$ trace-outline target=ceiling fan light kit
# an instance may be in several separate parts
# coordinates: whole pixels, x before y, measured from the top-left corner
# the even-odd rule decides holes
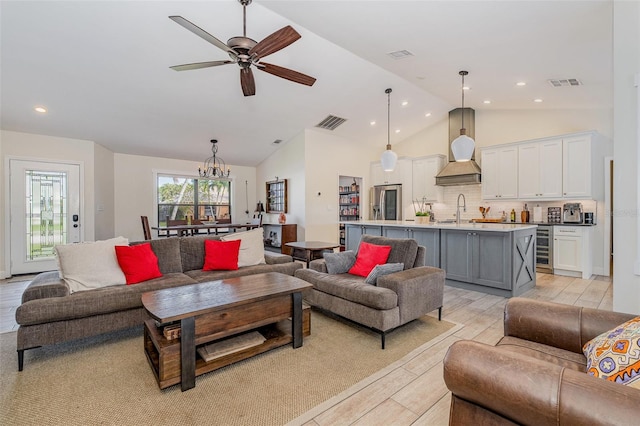
[[[317,79],[297,71],[259,61],[264,57],[274,53],[286,47],[301,38],[300,34],[290,26],[286,26],[275,32],[258,42],[246,36],[246,6],[250,5],[252,0],[238,0],[243,7],[243,35],[230,38],[226,44],[181,16],[168,16],[172,20],[211,44],[228,53],[231,60],[210,61],[180,65],[169,67],[177,71],[183,71],[217,66],[235,63],[240,67],[240,82],[244,96],[255,96],[255,82],[251,66],[268,73],[303,85],[312,86]]]
[[[462,122],[460,132],[460,136],[453,140],[451,144],[451,149],[456,162],[470,161],[472,157],[475,145],[475,143],[473,139],[466,135],[466,130],[464,127],[464,76],[468,75],[468,71],[460,71],[459,74],[462,78]]]
[[[381,154],[381,161],[382,167],[384,172],[390,172],[394,170],[398,157],[396,153],[392,151],[390,141],[390,94],[393,90],[390,88],[384,90],[388,97],[388,117],[387,126],[388,130],[387,139],[387,143],[385,151]]]
[[[230,168],[227,168],[224,160],[216,155],[218,150],[217,141],[216,139],[211,139],[212,148],[211,146],[212,156],[206,159],[204,163],[203,168],[198,168],[198,172],[200,177],[210,179],[228,179],[230,174]]]

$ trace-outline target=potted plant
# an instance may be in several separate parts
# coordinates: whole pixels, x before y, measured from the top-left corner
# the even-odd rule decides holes
[[[421,200],[414,200],[413,203],[415,214],[415,222],[421,224],[428,224],[430,221],[430,216],[431,214],[429,209],[430,207],[430,203],[427,203],[424,198]]]

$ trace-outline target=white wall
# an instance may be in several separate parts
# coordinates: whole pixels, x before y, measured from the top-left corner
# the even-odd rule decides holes
[[[306,186],[306,201],[305,205],[306,217],[306,240],[314,241],[339,242],[338,227],[337,223],[339,216],[338,206],[339,202],[338,192],[339,176],[344,175],[363,178],[361,204],[365,210],[368,205],[366,188],[371,186],[369,179],[369,162],[366,154],[360,146],[349,140],[335,136],[319,130],[306,130],[305,135],[305,156],[307,181]]]
[[[113,182],[114,176],[114,153],[98,144],[94,144],[94,165],[95,185],[94,189],[95,213],[95,240],[103,240],[115,237],[114,196],[114,186]]]
[[[305,140],[304,131],[284,143],[279,149],[257,166],[256,173],[257,196],[256,201],[262,201],[266,205],[266,182],[278,179],[287,179],[288,195],[288,203],[286,217],[286,223],[297,224],[297,240],[304,240],[306,223],[305,216]],[[278,223],[278,214],[265,213],[263,217],[263,223]]]
[[[144,239],[140,218],[141,214],[149,217],[150,225],[157,224],[157,213],[154,209],[154,203],[156,199],[155,172],[180,174],[197,177],[198,167],[203,167],[200,162],[123,154],[114,155],[114,177],[115,235],[127,237],[131,242]],[[252,216],[255,207],[256,179],[255,168],[229,165],[231,172],[232,185],[231,198],[233,207],[232,214],[232,221],[242,223],[248,221]],[[249,214],[244,213],[248,207]]]
[[[84,202],[81,208],[82,222],[82,234],[85,241],[91,241],[95,239],[95,201],[94,192],[95,188],[94,169],[94,143],[90,141],[31,134],[2,130],[0,134],[2,141],[2,161],[3,165],[2,184],[2,191],[6,192],[6,183],[8,176],[8,170],[4,170],[6,158],[19,158],[37,161],[48,160],[71,161],[81,163],[84,173],[82,177],[84,184],[83,192]],[[5,254],[5,244],[0,244],[0,268],[4,269],[4,277],[8,272],[6,265],[9,256]],[[4,228],[4,218],[8,216],[9,209],[7,196],[5,192],[1,207],[3,214],[2,227]],[[3,243],[9,237],[9,231],[2,229]]]
[[[613,306],[614,310],[638,314],[640,310],[640,277],[634,269],[640,257],[638,250],[639,205],[640,177],[638,162],[640,149],[638,93],[634,83],[634,78],[640,71],[640,2],[622,1],[614,1],[613,51],[614,101],[614,157],[614,209],[613,213],[614,227],[614,255]]]

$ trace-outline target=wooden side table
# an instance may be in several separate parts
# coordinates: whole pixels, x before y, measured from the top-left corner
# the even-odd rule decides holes
[[[321,257],[322,253],[326,250],[332,250],[340,245],[335,243],[316,241],[300,241],[298,242],[292,242],[286,243],[286,246],[293,248],[292,257],[297,260],[301,260],[305,261],[308,269],[310,261]],[[299,255],[300,251],[304,251],[304,256]]]

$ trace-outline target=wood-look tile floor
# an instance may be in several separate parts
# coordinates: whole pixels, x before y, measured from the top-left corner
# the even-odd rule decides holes
[[[290,425],[318,426],[329,425],[392,425],[435,426],[448,424],[450,396],[443,379],[443,360],[448,347],[455,341],[469,339],[493,345],[503,336],[503,312],[507,298],[445,286],[443,319],[460,324],[460,328],[452,334],[434,343],[418,354],[414,353],[348,390],[313,409],[291,422]],[[609,277],[594,276],[588,280],[544,274],[537,274],[537,287],[525,293],[522,297],[608,310],[612,310],[612,285]]]
[[[441,339],[436,339],[421,352],[415,352],[322,404],[292,421],[291,425],[317,426],[330,425],[410,425],[419,426],[448,425],[450,396],[443,379],[443,358],[449,346],[457,340],[469,339],[494,345],[503,335],[503,310],[507,300],[501,297],[445,286],[443,319],[460,325],[454,333]],[[588,280],[544,274],[537,274],[537,287],[525,293],[522,297],[608,310],[612,310],[612,285],[609,277],[595,276]],[[20,303],[21,295],[30,277],[20,277],[9,280],[0,280],[0,333],[18,329],[15,320],[15,310]]]

